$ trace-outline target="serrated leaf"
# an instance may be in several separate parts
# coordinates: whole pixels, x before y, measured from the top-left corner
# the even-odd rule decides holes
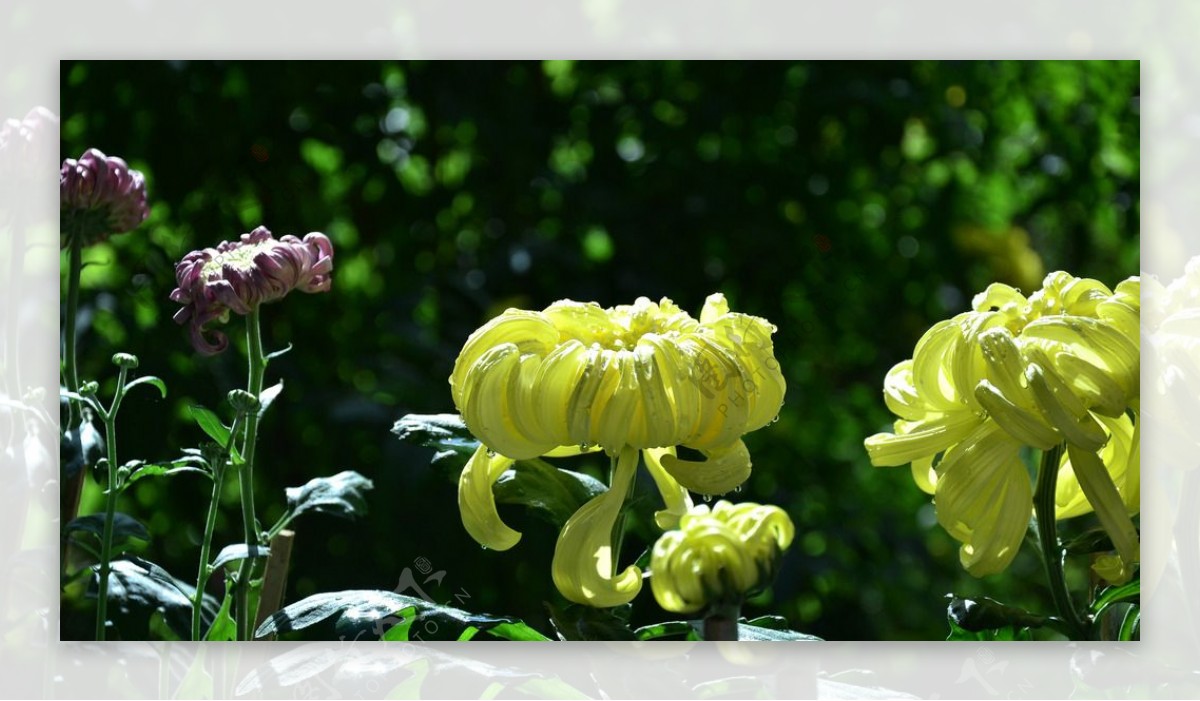
[[[115,511],[113,523],[113,543],[115,547],[131,539],[135,539],[148,542],[152,539],[145,526],[128,514]],[[95,536],[97,543],[102,540],[105,519],[104,514],[92,514],[79,517],[67,524],[65,530],[66,534],[79,534],[86,533]]]
[[[281,393],[284,387],[282,379],[280,382],[262,391],[258,397],[260,404],[258,412],[258,416],[261,418],[269,407]]]
[[[972,600],[950,595],[950,602],[947,609],[948,619],[957,626],[969,632],[978,632],[1006,627],[1021,628],[1037,628],[1047,624],[1046,616],[1037,615],[1016,607],[1010,606],[986,597]]]
[[[594,497],[607,491],[607,487],[600,481],[585,474],[557,468],[540,459],[517,461],[502,474],[493,487],[496,503],[515,504],[531,507],[554,525],[560,527],[586,503]]]
[[[431,462],[435,466],[454,471],[460,471],[480,444],[470,433],[458,414],[409,414],[397,421],[391,431],[402,441],[436,450]]]
[[[365,492],[373,489],[373,482],[354,471],[344,471],[330,477],[315,478],[301,487],[291,487],[286,489],[288,512],[284,525],[299,515],[310,511],[330,514],[345,518],[351,518],[365,514],[367,510]]]
[[[334,617],[336,634],[346,639],[356,639],[364,635],[392,639],[407,639],[410,631],[414,640],[455,640],[471,626],[487,632],[503,624],[521,624],[518,619],[473,613],[389,591],[364,590],[319,593],[271,614],[255,632],[257,638],[305,629]]]
[[[211,566],[215,570],[228,563],[245,559],[267,558],[271,552],[268,546],[253,544],[238,543],[226,546],[218,553]]]
[[[229,444],[230,427],[226,426],[214,412],[200,405],[193,405],[188,408],[191,416],[196,423],[209,437],[220,445],[224,446]]]
[[[165,399],[167,396],[167,389],[166,385],[160,378],[153,376],[143,376],[127,383],[126,390],[142,384],[149,384],[159,389],[162,398]]]
[[[168,625],[183,639],[191,639],[192,598],[195,594],[194,586],[174,577],[160,566],[142,558],[129,556],[113,562],[109,580],[109,610],[111,616],[133,617],[139,614],[145,623],[126,632],[123,638],[143,638],[151,613],[161,610]],[[202,619],[206,625],[211,624],[219,605],[212,596],[205,594],[202,600]],[[98,590],[98,566],[93,566],[94,573],[86,595],[96,599]]]

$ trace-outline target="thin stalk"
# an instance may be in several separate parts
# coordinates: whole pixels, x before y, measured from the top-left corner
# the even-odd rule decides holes
[[[78,393],[79,386],[76,352],[76,326],[81,272],[82,240],[80,236],[73,236],[69,252],[69,265],[67,299],[64,334],[65,339],[64,358],[64,370],[67,387],[71,392]],[[77,406],[75,400],[71,400],[69,404],[70,410],[68,428],[73,428],[78,425],[76,419],[82,416],[81,408]]]
[[[1057,535],[1055,515],[1055,495],[1058,469],[1065,446],[1060,444],[1043,453],[1038,473],[1035,495],[1035,510],[1042,556],[1051,593],[1057,612],[1070,631],[1072,640],[1087,640],[1086,627],[1075,607],[1065,582],[1064,565],[1065,554],[1060,545]]]
[[[258,410],[248,412],[246,419],[246,433],[243,453],[244,463],[239,471],[239,483],[241,494],[245,542],[249,547],[258,544],[259,536],[257,532],[253,492],[253,474],[258,426]],[[259,310],[255,307],[247,316],[247,326],[249,378],[247,391],[257,399],[261,396],[267,360],[264,356],[261,337]],[[254,558],[245,558],[241,563],[238,574],[236,623],[238,640],[250,640],[250,622],[254,617],[249,610],[249,592],[254,563]]]
[[[107,451],[107,486],[104,524],[101,544],[96,627],[95,637],[98,642],[106,639],[107,608],[109,580],[111,569],[112,547],[116,506],[118,497],[117,473],[118,469],[116,441],[116,415],[124,391],[128,369],[121,366],[113,403],[108,411],[102,413]]]
[[[209,560],[212,541],[226,466],[223,461],[222,464],[213,466],[213,489],[209,504],[201,550],[195,597],[193,603],[192,633],[191,637],[193,641],[199,641],[201,637],[203,595],[210,575],[209,568]],[[236,415],[231,431],[229,440],[221,459],[226,461],[239,429],[242,416],[240,412]]]
[[[738,641],[738,630],[737,623],[740,613],[740,605],[718,607],[703,619],[703,637],[705,641]]]

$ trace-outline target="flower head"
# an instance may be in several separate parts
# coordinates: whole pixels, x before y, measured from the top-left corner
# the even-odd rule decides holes
[[[645,298],[609,309],[564,299],[539,312],[510,309],[471,334],[458,357],[450,380],[453,398],[468,428],[482,443],[460,477],[459,502],[465,527],[478,542],[497,550],[509,549],[521,538],[497,514],[491,487],[514,461],[542,456],[558,457],[603,449],[615,461],[611,489],[583,506],[562,529],[556,550],[553,576],[560,591],[572,601],[607,606],[630,600],[640,587],[640,573],[635,566],[615,575],[609,555],[614,524],[634,475],[640,450],[667,506],[655,516],[661,528],[673,527],[692,504],[687,490],[718,495],[738,487],[749,475],[751,464],[742,436],[771,422],[781,406],[786,387],[769,338],[776,328],[762,318],[731,312],[722,294],[710,295],[697,321],[666,298],[657,303]],[[705,460],[681,460],[675,450],[680,445],[699,450]]]
[[[745,595],[768,584],[774,576],[779,556],[793,541],[794,527],[786,512],[774,506],[749,503],[734,504],[721,500],[711,510],[705,505],[695,506],[680,518],[678,530],[667,531],[653,546],[651,558],[651,585],[656,600],[666,610],[678,613],[692,613],[709,608],[740,604]]]
[[[918,342],[913,357],[894,366],[884,382],[885,403],[898,417],[894,433],[878,433],[864,441],[873,465],[912,465],[914,480],[926,492],[934,495],[939,522],[961,543],[960,558],[964,567],[977,577],[1004,570],[1017,552],[1032,510],[1032,485],[1019,454],[1022,445],[1045,450],[1066,443],[1055,495],[1058,519],[1096,511],[1127,563],[1137,558],[1136,536],[1128,515],[1139,510],[1139,457],[1137,442],[1139,395],[1139,279],[1124,280],[1114,292],[1098,281],[1055,272],[1028,298],[1007,285],[994,284],[973,299],[973,310],[933,325]]]
[[[147,218],[149,211],[147,203],[144,177],[141,172],[130,169],[124,160],[118,157],[109,157],[97,149],[89,149],[78,160],[68,159],[63,162],[60,173],[60,195],[61,245],[66,248],[74,237],[79,237],[85,246],[105,240],[108,236],[132,231]]]
[[[177,287],[170,295],[170,299],[184,305],[173,317],[178,324],[188,323],[192,344],[202,353],[215,354],[224,350],[229,342],[223,333],[207,328],[211,323],[227,323],[230,312],[245,316],[264,303],[280,300],[293,290],[309,293],[324,292],[330,290],[333,255],[332,244],[324,234],[313,232],[300,239],[290,234],[276,240],[269,230],[261,226],[234,241],[223,242],[215,248],[207,248],[187,254],[176,266]],[[214,337],[211,342],[205,335],[209,333]]]

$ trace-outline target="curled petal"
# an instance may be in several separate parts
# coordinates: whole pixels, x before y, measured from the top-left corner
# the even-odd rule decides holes
[[[1125,415],[1115,418],[1101,416],[1097,418],[1109,436],[1108,442],[1097,453],[1120,492],[1128,513],[1133,514],[1138,512],[1140,505],[1140,468],[1139,459],[1138,424]],[[1061,520],[1093,512],[1092,506],[1085,495],[1074,472],[1069,452],[1063,454],[1056,484],[1056,518]]]
[[[1109,536],[1122,561],[1128,566],[1140,560],[1140,545],[1137,532],[1126,510],[1125,505],[1112,479],[1100,458],[1094,453],[1069,443],[1068,451],[1075,475],[1084,493],[1094,509],[1101,524]]]
[[[655,521],[659,528],[666,530],[676,528],[682,515],[692,508],[693,503],[687,489],[678,483],[662,465],[663,455],[675,455],[675,447],[646,449],[643,453],[646,465],[662,497],[666,508],[655,512]]]
[[[976,387],[976,397],[985,410],[1007,433],[1020,442],[1047,451],[1062,441],[1060,434],[1040,416],[1015,404],[1009,400],[995,387],[985,380]]]
[[[743,441],[738,440],[731,445],[716,449],[701,450],[707,459],[702,461],[680,460],[673,451],[660,454],[659,459],[664,470],[682,486],[692,491],[705,495],[715,495],[724,494],[737,488],[749,477],[751,470],[751,462],[749,453]]]
[[[967,436],[981,422],[973,412],[957,411],[949,414],[931,414],[919,421],[909,421],[899,420],[895,422],[895,433],[878,433],[867,438],[864,443],[872,464],[876,466],[894,466],[903,465],[921,458],[934,455],[947,449]]]
[[[617,606],[631,601],[641,589],[641,570],[632,564],[618,574],[613,572],[613,530],[636,471],[638,459],[638,450],[626,447],[620,452],[609,491],[595,497],[582,506],[565,524],[557,540],[552,566],[552,576],[558,590],[568,599],[574,602],[601,608]]]
[[[499,517],[492,488],[495,483],[514,461],[501,455],[490,455],[485,447],[481,445],[468,462],[460,476],[458,491],[459,509],[464,526],[473,539],[485,547],[501,551],[510,549],[520,540],[521,534],[507,526]]]
[[[1068,443],[1080,446],[1091,451],[1099,449],[1108,439],[1102,428],[1056,373],[1052,370],[1048,372],[1035,362],[1029,365],[1026,374],[1042,412],[1049,423],[1065,437]]]

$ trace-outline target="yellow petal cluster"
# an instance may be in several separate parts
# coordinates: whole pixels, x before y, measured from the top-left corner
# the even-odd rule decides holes
[[[776,328],[763,318],[730,311],[723,294],[708,297],[698,321],[665,297],[656,303],[642,296],[633,304],[604,309],[597,304],[562,300],[540,311],[509,309],[471,334],[458,357],[450,381],[453,399],[468,428],[482,443],[459,478],[459,505],[466,530],[481,544],[500,551],[515,546],[521,535],[502,522],[496,509],[491,487],[514,461],[542,456],[557,457],[602,450],[614,460],[611,490],[587,503],[564,525],[556,549],[553,573],[558,589],[570,600],[597,606],[612,606],[632,599],[640,587],[641,573],[635,566],[617,574],[611,558],[613,528],[633,479],[640,454],[663,497],[665,508],[655,515],[659,527],[672,528],[692,504],[688,491],[719,495],[736,488],[748,478],[752,463],[741,436],[771,423],[781,407],[786,386],[770,340]],[[704,460],[689,460],[677,456],[678,445],[699,451]]]
[[[1138,449],[1140,281],[1136,276],[1121,282],[1114,291],[1095,279],[1078,278],[1061,271],[1048,274],[1040,290],[1027,297],[1008,285],[994,284],[973,299],[972,310],[935,324],[918,341],[912,358],[895,365],[884,380],[884,402],[898,416],[893,433],[878,433],[864,441],[873,465],[911,465],[916,484],[933,496],[940,524],[961,543],[960,560],[976,577],[1003,571],[1017,553],[1032,509],[1032,486],[1019,452],[1024,445],[1044,450],[1066,443],[1057,485],[1056,517],[1067,518],[1095,510],[1127,564],[1137,560],[1136,534],[1128,515],[1138,511],[1141,456]]]
[[[678,530],[667,531],[653,546],[651,560],[651,584],[655,598],[665,610],[680,613],[691,613],[714,607],[740,603],[746,594],[767,584],[774,575],[778,557],[793,541],[794,527],[786,512],[774,506],[720,501],[710,510],[706,504],[694,507],[680,519]]]

